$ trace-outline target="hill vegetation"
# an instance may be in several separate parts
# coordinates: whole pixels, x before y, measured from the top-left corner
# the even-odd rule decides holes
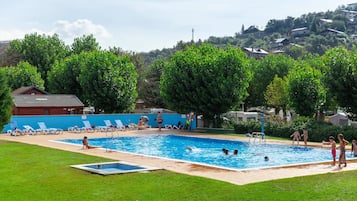
[[[234,34],[234,36],[218,37],[212,36],[203,41],[187,42],[179,41],[174,48],[167,48],[160,50],[155,50],[145,53],[140,53],[143,59],[145,66],[147,66],[157,59],[166,58],[178,50],[181,50],[185,45],[193,43],[199,44],[205,42],[221,47],[225,47],[228,45],[241,48],[247,47],[263,49],[271,53],[284,53],[296,59],[308,53],[323,55],[329,49],[336,47],[344,47],[348,49],[353,48],[357,41],[357,37],[355,33],[357,29],[357,6],[350,5],[348,6],[340,6],[335,11],[317,12],[304,14],[296,18],[287,16],[286,19],[272,19],[268,21],[264,29],[254,25],[247,26],[241,24],[241,29]],[[295,29],[301,29],[303,28],[307,30],[305,33],[297,33]],[[285,39],[282,43],[282,39]]]

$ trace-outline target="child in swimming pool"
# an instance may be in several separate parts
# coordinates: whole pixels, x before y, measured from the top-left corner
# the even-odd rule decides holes
[[[323,141],[322,144],[325,145],[331,145],[331,152],[333,160],[333,161],[332,165],[335,166],[336,162],[336,144],[335,140],[333,136],[329,136],[329,141],[327,142]]]

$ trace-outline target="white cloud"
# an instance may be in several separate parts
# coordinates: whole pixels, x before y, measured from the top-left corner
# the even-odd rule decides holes
[[[49,27],[49,30],[45,30],[37,28],[35,28],[24,30],[17,29],[4,31],[0,31],[0,41],[19,39],[23,39],[26,34],[30,34],[35,33],[49,35],[58,34],[61,40],[65,41],[66,44],[70,44],[73,42],[74,38],[81,37],[84,35],[88,35],[93,34],[97,41],[106,40],[112,40],[112,36],[108,30],[104,27],[100,25],[94,23],[89,20],[85,19],[79,19],[72,22],[63,20],[59,20],[54,23],[54,27]]]
[[[55,28],[50,32],[55,33],[57,33],[61,39],[62,39],[67,42],[71,41],[75,38],[80,37],[84,35],[88,35],[93,34],[95,38],[111,38],[111,35],[107,29],[101,25],[95,24],[89,20],[85,19],[79,19],[77,20],[72,22],[64,20],[59,20],[55,22]]]

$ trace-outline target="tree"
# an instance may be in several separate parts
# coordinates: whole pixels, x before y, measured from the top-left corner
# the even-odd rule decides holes
[[[356,119],[357,117],[357,51],[349,51],[343,48],[335,48],[325,52],[327,53],[323,56],[323,60],[328,69],[325,74],[325,83],[330,90],[331,93],[336,97],[338,104],[342,107],[346,108],[347,112],[351,112],[353,114],[351,118]]]
[[[27,62],[19,62],[16,67],[9,67],[1,68],[0,70],[5,72],[7,76],[9,81],[8,84],[11,90],[14,90],[23,86],[35,86],[39,88],[40,89],[44,90],[44,81],[41,77],[41,73],[37,72],[37,67],[33,66]]]
[[[304,47],[296,45],[291,45],[293,46],[290,46],[284,50],[286,52],[284,53],[288,55],[292,58],[295,59],[302,58],[305,54],[306,56],[307,52]]]
[[[9,86],[7,84],[7,78],[5,72],[1,71],[0,72],[0,87],[1,85],[0,92],[0,130],[3,130],[4,126],[8,123],[10,122],[13,104],[13,100]]]
[[[215,116],[228,111],[233,106],[243,101],[247,94],[247,89],[251,76],[249,69],[247,56],[239,49],[229,47],[225,50],[215,47],[209,44],[203,44],[199,46],[193,45],[188,47],[183,51],[179,51],[174,54],[163,71],[161,78],[160,87],[161,94],[165,102],[169,108],[180,113],[196,112],[198,114],[202,114],[206,120],[212,120]]]
[[[81,56],[74,54],[60,61],[56,61],[53,65],[51,69],[48,74],[48,88],[49,92],[54,93],[71,94],[75,94],[81,99],[83,96],[83,92],[79,82],[78,78],[80,74],[81,66],[85,65],[85,61],[83,60],[83,56]]]
[[[73,54],[79,54],[82,52],[87,52],[100,50],[100,47],[96,40],[92,34],[88,35],[89,36],[83,35],[82,37],[76,38],[75,37],[74,41],[71,46],[71,50]]]
[[[129,51],[125,51],[120,48],[116,47],[112,47],[114,48],[109,48],[109,52],[119,56],[129,56],[132,63],[134,64],[136,72],[137,72],[138,76],[136,89],[139,96],[139,98],[143,98],[142,95],[143,94],[145,89],[144,76],[144,63],[142,59],[141,55],[138,54],[134,52]]]
[[[16,66],[18,62],[20,62],[22,59],[20,53],[16,51],[21,44],[18,40],[12,42],[12,46],[16,48],[10,48],[10,43],[5,49],[4,54],[1,54],[1,52],[0,52],[1,58],[0,66]]]
[[[320,108],[325,102],[326,96],[326,91],[321,81],[322,76],[320,72],[312,67],[306,63],[301,62],[293,69],[289,72],[288,77],[288,85],[289,101],[290,105],[295,111],[297,113],[304,116],[312,117]]]
[[[276,75],[271,83],[268,85],[264,95],[267,105],[275,108],[276,115],[282,109],[285,115],[289,101],[287,87],[287,82],[286,80],[281,78]]]
[[[158,59],[147,68],[146,74],[145,76],[143,90],[141,95],[145,102],[146,107],[147,106],[156,107],[165,107],[164,101],[163,100],[160,95],[160,80],[162,73],[163,69],[168,65],[166,60],[164,59]]]
[[[63,59],[69,53],[68,48],[63,41],[59,39],[58,35],[49,36],[43,35],[39,35],[36,33],[25,35],[24,40],[14,40],[10,42],[9,52],[15,52],[19,54],[24,61],[28,61],[31,65],[36,66],[41,74],[42,79],[47,82],[47,72],[51,69],[51,65],[57,60]],[[47,86],[47,83],[44,85]]]
[[[137,78],[137,74],[135,70],[135,67],[130,60],[130,56],[117,56],[111,53],[103,51],[97,51],[93,52],[83,52],[78,56],[81,63],[80,73],[78,79],[83,92],[83,101],[89,105],[95,106],[96,110],[103,111],[107,113],[114,112],[126,112],[133,108],[137,95],[136,88]]]
[[[278,55],[269,55],[260,60],[254,62],[252,65],[254,75],[249,88],[249,96],[245,102],[247,107],[256,106],[262,106],[267,105],[264,98],[264,94],[268,86],[273,80],[276,75],[282,78],[286,76],[291,68],[293,68],[297,63],[291,58],[284,55],[280,54]]]

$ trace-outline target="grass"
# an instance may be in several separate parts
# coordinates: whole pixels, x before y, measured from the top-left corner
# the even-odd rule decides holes
[[[148,173],[136,173],[106,176],[102,176],[71,168],[70,165],[78,164],[110,161],[107,159],[32,145],[5,141],[0,141],[0,201],[7,201],[40,201],[52,200],[61,201],[69,200],[73,201],[80,200],[90,201],[95,200],[108,201],[112,200],[129,201],[133,200],[148,201],[210,201],[217,201],[272,200],[276,201],[281,200],[326,200],[331,201],[335,200],[352,201],[357,200],[357,171],[350,171],[303,177],[292,178],[239,186],[224,182],[161,170]]]

